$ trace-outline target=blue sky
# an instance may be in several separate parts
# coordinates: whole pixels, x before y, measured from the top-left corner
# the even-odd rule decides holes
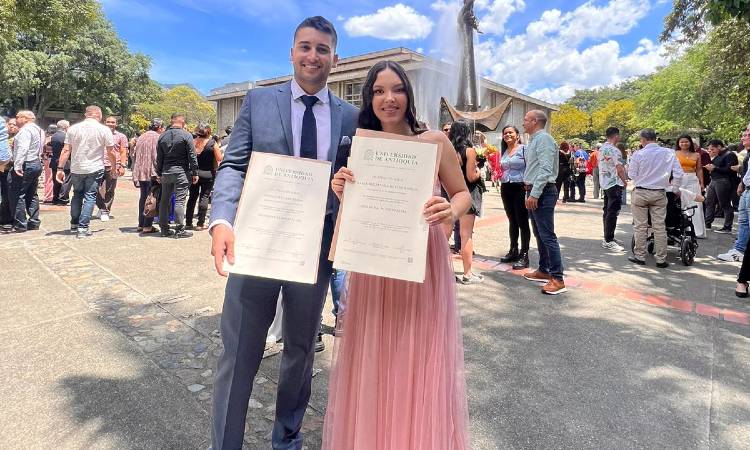
[[[205,93],[226,83],[267,78],[291,73],[289,51],[295,26],[306,16],[322,15],[333,21],[339,34],[338,54],[342,57],[402,46],[439,58],[453,59],[455,42],[452,36],[459,0],[421,0],[412,2],[360,0],[327,0],[314,2],[297,0],[169,0],[155,2],[149,0],[100,0],[106,15],[132,50],[147,54],[153,59],[152,77],[162,83],[190,83]],[[668,58],[657,39],[665,16],[671,8],[670,1],[622,0],[561,1],[517,0],[476,0],[475,9],[483,31],[477,49],[477,66],[482,75],[531,95],[553,102],[563,101],[577,89],[611,84],[630,77],[652,72]]]

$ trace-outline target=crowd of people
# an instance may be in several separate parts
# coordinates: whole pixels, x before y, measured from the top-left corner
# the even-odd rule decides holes
[[[143,235],[158,233],[165,237],[185,238],[192,236],[191,230],[204,230],[214,178],[231,133],[231,127],[227,127],[224,139],[212,134],[210,126],[201,123],[191,132],[186,131],[185,116],[176,112],[167,127],[161,119],[152,120],[148,130],[130,140],[118,128],[118,119],[114,116],[103,117],[101,109],[93,105],[86,108],[83,120],[71,126],[68,120],[61,120],[43,130],[37,125],[34,113],[27,110],[17,111],[15,118],[0,119],[0,233],[19,233],[40,229],[39,203],[70,206],[70,229],[80,238],[91,236],[90,222],[93,217],[105,222],[115,218],[112,212],[118,180],[130,167],[134,185],[141,190],[137,231]],[[150,194],[153,200],[150,211],[145,206]],[[154,218],[158,218],[161,229],[153,226]],[[41,184],[41,201],[37,188]]]
[[[549,118],[542,110],[527,111],[521,131],[513,125],[502,128],[499,153],[484,158],[485,137],[463,120],[444,125],[443,132],[427,130],[416,118],[414,93],[407,72],[397,63],[385,60],[372,66],[362,87],[362,106],[360,111],[329,92],[326,81],[335,62],[337,35],[333,24],[321,17],[310,17],[296,27],[291,55],[295,77],[278,87],[249,90],[227,146],[204,123],[187,131],[184,114],[172,114],[169,124],[153,118],[147,131],[130,141],[117,130],[117,117],[104,117],[99,106],[87,106],[84,120],[72,125],[62,120],[44,132],[31,111],[19,111],[14,119],[0,121],[0,207],[3,230],[17,234],[40,227],[38,188],[40,177],[44,177],[43,200],[61,205],[70,203],[70,230],[80,238],[92,236],[90,223],[96,205],[102,221],[111,220],[118,180],[130,165],[134,184],[140,189],[137,232],[186,239],[193,230],[210,229],[216,272],[228,277],[220,326],[223,346],[214,381],[212,444],[215,450],[242,446],[248,403],[273,319],[281,314],[277,304],[283,301],[284,342],[272,439],[274,448],[302,448],[301,424],[310,397],[313,354],[322,347],[320,319],[329,285],[334,289],[337,338],[324,428],[323,449],[352,449],[364,442],[382,442],[393,448],[470,448],[460,317],[456,305],[455,283],[472,284],[484,280],[472,267],[474,225],[481,212],[486,178],[498,184],[508,224],[510,248],[502,261],[521,271],[530,267],[530,239],[534,234],[539,265],[523,277],[541,285],[542,294],[555,295],[566,292],[562,252],[555,230],[555,212],[558,202],[586,202],[586,176],[592,176],[594,199],[602,195],[602,248],[622,252],[625,246],[614,238],[618,217],[631,184],[631,207],[634,223],[633,253],[628,259],[635,264],[646,265],[647,241],[653,238],[656,267],[667,267],[667,210],[670,201],[693,206],[696,238],[705,233],[721,213],[725,223],[716,233],[731,233],[735,204],[739,213],[740,233],[727,258],[743,262],[736,288],[737,296],[748,297],[750,259],[742,258],[747,247],[750,176],[745,155],[750,147],[750,124],[742,136],[743,155],[712,139],[704,152],[688,135],[678,138],[674,148],[666,148],[652,128],[639,131],[639,149],[626,152],[616,126],[605,130],[605,140],[590,154],[578,144],[557,143],[547,131]],[[426,279],[424,284],[335,270],[328,258],[338,204],[331,195],[325,219],[316,284],[305,284],[227,274],[222,264],[234,258],[234,220],[252,150],[326,160],[350,144],[356,128],[390,132],[437,144],[439,155],[434,194],[424,205],[424,217],[429,226]],[[339,200],[356,175],[336,158],[330,187]],[[463,264],[463,274],[455,276],[449,259],[451,233]]]

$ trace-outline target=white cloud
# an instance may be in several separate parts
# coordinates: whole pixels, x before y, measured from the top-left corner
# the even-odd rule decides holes
[[[664,47],[648,39],[641,40],[635,50],[623,55],[619,42],[608,38],[625,34],[632,30],[649,11],[649,2],[642,0],[612,0],[607,4],[600,7],[588,2],[569,12],[564,13],[554,9],[543,12],[540,18],[527,26],[525,33],[513,36],[505,36],[502,40],[491,38],[481,40],[477,48],[477,63],[479,72],[491,79],[513,87],[543,100],[558,103],[573,95],[575,90],[613,84],[635,76],[651,73],[668,61]],[[588,38],[593,45],[581,47]]]
[[[459,7],[458,2],[455,1],[447,2],[444,0],[438,0],[431,4],[431,8],[436,11],[458,11]]]
[[[372,14],[352,17],[346,21],[344,27],[350,36],[355,37],[368,36],[386,40],[406,40],[426,38],[432,30],[433,22],[427,17],[419,13],[411,7],[399,3],[395,5],[383,8]]]
[[[475,13],[479,19],[479,30],[486,34],[503,35],[505,30],[505,25],[512,14],[525,10],[526,5],[524,0],[477,0],[475,4]]]

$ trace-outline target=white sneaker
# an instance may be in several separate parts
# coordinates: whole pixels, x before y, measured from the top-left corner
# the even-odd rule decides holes
[[[109,221],[110,219],[109,213],[105,212],[101,212],[100,216],[100,220],[103,221]]]
[[[611,242],[602,241],[602,242],[601,246],[606,249],[616,251],[623,251],[625,250],[623,246],[619,245],[616,241],[609,241]]]
[[[732,248],[726,253],[717,255],[719,260],[730,262],[740,262],[743,260],[744,254],[740,252],[734,248]]]
[[[467,277],[466,275],[462,275],[460,281],[460,283],[464,284],[464,285],[480,283],[484,280],[484,278],[481,274],[472,273],[471,276]]]

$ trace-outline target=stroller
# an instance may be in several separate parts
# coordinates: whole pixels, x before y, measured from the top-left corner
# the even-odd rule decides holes
[[[665,221],[667,238],[667,245],[679,247],[679,254],[681,261],[685,266],[689,266],[693,264],[698,246],[698,241],[694,229],[692,218],[696,209],[701,205],[694,205],[684,209],[681,207],[681,203],[679,199],[674,193],[667,192],[667,212]],[[655,241],[652,228],[648,228],[646,244],[648,253],[653,255],[655,252]],[[635,245],[635,236],[633,236],[631,243],[631,251],[634,251]],[[651,217],[649,213],[649,227],[651,226]]]

